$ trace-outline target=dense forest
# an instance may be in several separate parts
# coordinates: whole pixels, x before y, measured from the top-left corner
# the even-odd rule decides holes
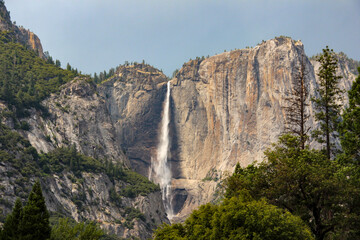
[[[0,99],[6,102],[9,106],[13,106],[13,110],[17,116],[22,117],[27,115],[26,109],[33,107],[38,109],[42,109],[40,102],[52,93],[59,91],[59,87],[63,84],[73,79],[78,73],[70,67],[70,70],[65,70],[60,68],[59,64],[54,63],[51,59],[47,61],[38,57],[36,53],[27,47],[17,43],[14,34],[11,32],[6,32],[2,31],[0,34]]]

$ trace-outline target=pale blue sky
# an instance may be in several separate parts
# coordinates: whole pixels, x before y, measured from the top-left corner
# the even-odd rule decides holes
[[[109,69],[127,61],[145,61],[171,75],[173,71],[191,58],[210,55],[237,48],[244,48],[281,35],[289,36],[296,40],[300,39],[304,43],[306,53],[310,56],[321,51],[327,44],[336,51],[342,51],[352,58],[360,61],[360,0],[218,0],[30,0],[5,0],[6,5],[11,14],[12,20],[36,33],[40,37],[44,49],[65,66],[67,62],[85,73],[91,73]]]

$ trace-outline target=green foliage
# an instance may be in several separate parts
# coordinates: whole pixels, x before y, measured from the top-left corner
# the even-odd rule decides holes
[[[202,179],[202,181],[215,181],[215,182],[219,180],[219,175],[216,169],[212,168],[206,175],[205,178]]]
[[[40,183],[38,180],[33,186],[32,190],[29,196],[28,201],[24,207],[21,215],[21,219],[19,227],[19,231],[21,235],[21,239],[28,240],[38,240],[47,239],[50,237],[51,229],[49,222],[49,217],[50,217],[45,204],[45,200],[42,194]]]
[[[145,217],[143,213],[142,213],[137,209],[132,207],[129,207],[125,208],[125,217],[126,221],[132,221],[134,219],[140,219],[144,221],[145,221]]]
[[[97,240],[104,236],[104,232],[93,222],[86,223],[82,222],[78,223],[74,223],[68,219],[64,218],[60,219],[58,224],[53,227],[51,233],[51,240],[65,240],[63,239],[70,240]]]
[[[350,210],[351,208],[351,215],[348,217],[349,221],[344,221],[344,227],[348,229],[350,236],[357,236],[354,238],[359,238],[360,234],[360,162],[360,74],[359,75],[353,84],[351,89],[348,93],[349,99],[349,107],[344,112],[342,116],[343,120],[340,126],[340,137],[343,153],[339,155],[337,160],[342,164],[346,176],[353,187],[353,193],[349,199],[348,204]],[[360,72],[360,66],[357,70]]]
[[[306,224],[307,222],[317,239],[329,239],[339,233],[348,237],[352,235],[354,225],[352,222],[358,218],[359,214],[359,209],[354,206],[353,202],[358,202],[359,185],[358,180],[352,178],[356,169],[344,166],[335,161],[329,160],[322,152],[314,150],[307,149],[302,150],[299,146],[300,141],[297,137],[289,135],[283,135],[274,148],[265,152],[267,161],[261,164],[257,167],[252,165],[244,169],[237,169],[233,175],[227,181],[227,197],[237,196],[239,192],[246,190],[256,199],[267,198],[270,203],[286,209],[292,213],[302,218]]]
[[[17,198],[17,199],[13,208],[12,213],[7,216],[4,224],[2,232],[0,234],[0,239],[2,240],[19,239],[20,237],[19,229],[19,225],[21,218],[21,214],[23,210],[22,208],[22,204],[20,198]]]
[[[115,73],[115,69],[114,68],[110,68],[107,73],[104,69],[104,71],[99,73],[100,74],[94,73],[94,75],[93,79],[96,84],[98,84],[111,77],[114,76]]]
[[[64,169],[72,171],[76,175],[80,175],[81,171],[98,173],[103,171],[102,163],[98,160],[81,154],[77,152],[76,148],[74,145],[69,148],[64,147],[58,148],[46,154],[40,156],[39,164],[43,171],[47,173],[54,172],[59,173],[63,171]]]
[[[155,192],[160,190],[159,186],[151,182],[145,177],[133,171],[129,170],[124,170],[124,175],[119,178],[119,180],[121,180],[125,181],[128,185],[124,188],[122,189],[121,194],[122,195],[126,197],[131,197],[131,198],[135,197],[139,195],[145,196],[152,192]]]
[[[120,207],[122,203],[122,199],[120,194],[117,193],[114,187],[112,187],[111,189],[110,187],[109,193],[109,197],[111,202],[113,202],[116,206]]]
[[[341,145],[344,152],[349,159],[360,166],[360,75],[359,75],[356,80],[353,84],[351,89],[348,93],[349,99],[349,106],[344,112],[342,116],[343,120],[341,124],[340,130],[341,136],[340,134]],[[358,69],[359,73],[360,73],[360,66]]]
[[[35,148],[32,147],[29,142],[16,132],[11,130],[4,125],[0,123],[0,162],[3,163],[11,164],[16,172],[20,173],[24,177],[28,178],[32,176],[36,176],[39,175],[39,169],[36,163],[39,157]]]
[[[269,204],[263,199],[256,201],[251,198],[247,193],[229,199],[225,199],[223,203],[219,205],[215,205],[207,204],[194,211],[184,224],[175,224],[171,226],[166,225],[155,231],[155,240],[168,239],[188,239],[192,240],[211,239],[259,239],[292,239],[296,240],[305,239],[313,239],[310,231],[301,220],[301,219],[292,215],[288,212]]]
[[[332,49],[330,50],[327,45],[326,49],[323,49],[323,53],[317,58],[321,65],[318,74],[320,80],[319,85],[318,94],[319,92],[319,98],[314,98],[312,99],[317,109],[317,113],[315,115],[316,120],[320,122],[320,129],[314,131],[313,135],[319,143],[325,143],[326,145],[325,149],[327,157],[330,159],[332,154],[336,153],[334,144],[331,139],[331,137],[337,137],[336,133],[340,119],[340,114],[341,106],[339,102],[341,99],[341,93],[343,92],[338,86],[339,79],[342,77],[336,75],[337,63],[337,59]]]
[[[129,229],[133,229],[134,225],[134,219],[140,219],[145,222],[146,220],[144,214],[139,211],[138,209],[131,207],[126,207],[123,215],[125,218],[124,226]]]
[[[157,240],[185,240],[190,239],[188,235],[187,237],[186,230],[186,229],[184,225],[179,223],[174,223],[176,224],[172,224],[171,226],[167,224],[162,225],[161,227],[156,230],[154,239]]]
[[[25,109],[32,107],[39,109],[43,109],[40,102],[49,95],[58,91],[60,86],[74,78],[77,74],[71,71],[64,70],[51,63],[47,62],[39,57],[35,52],[20,44],[15,42],[13,32],[0,32],[0,99],[15,107],[17,116],[24,116],[27,114]]]
[[[127,185],[121,190],[120,195],[126,197],[133,198],[139,195],[145,196],[152,192],[155,192],[160,190],[159,186],[150,181],[145,177],[133,171],[124,168],[118,164],[114,165],[111,161],[105,160],[104,165],[103,165],[106,173],[112,181],[119,180],[124,181]]]

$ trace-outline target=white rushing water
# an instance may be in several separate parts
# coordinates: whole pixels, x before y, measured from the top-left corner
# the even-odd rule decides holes
[[[164,203],[165,209],[169,219],[171,219],[173,215],[173,211],[171,201],[171,170],[168,162],[169,144],[169,134],[170,112],[169,110],[170,106],[170,81],[167,84],[167,91],[166,96],[163,107],[163,114],[160,127],[160,134],[159,143],[157,149],[157,155],[155,161],[152,157],[151,166],[149,173],[149,178],[159,184],[162,192],[162,199]]]

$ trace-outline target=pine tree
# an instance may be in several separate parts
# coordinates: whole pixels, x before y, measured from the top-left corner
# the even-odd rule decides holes
[[[320,97],[316,99],[311,99],[313,100],[318,111],[315,115],[316,120],[320,122],[320,129],[313,132],[313,135],[319,143],[325,143],[326,156],[330,159],[332,154],[336,151],[334,144],[330,141],[332,141],[331,137],[335,138],[337,135],[336,131],[338,127],[340,120],[340,111],[341,107],[340,103],[342,90],[338,86],[339,79],[342,77],[336,75],[337,65],[337,59],[334,52],[326,46],[321,55],[317,59],[321,64],[320,71],[319,69],[318,75],[320,79],[318,92]]]
[[[60,68],[61,66],[61,64],[60,60],[57,59],[55,62],[55,65]]]
[[[94,81],[95,83],[99,83],[100,82],[98,77],[97,73],[94,73]]]
[[[308,139],[308,133],[310,128],[306,126],[306,123],[309,118],[309,114],[306,112],[306,108],[310,105],[307,103],[308,93],[307,85],[308,81],[308,76],[309,72],[306,68],[306,58],[303,53],[300,58],[300,63],[296,71],[293,83],[293,87],[290,93],[290,96],[286,98],[287,106],[284,108],[286,112],[286,132],[299,136],[300,140],[301,148],[305,150],[305,145]]]
[[[22,240],[44,240],[50,238],[51,230],[49,223],[49,214],[47,210],[39,181],[36,181],[29,196],[28,201],[26,205],[23,209],[23,213],[21,219],[19,227]]]
[[[19,225],[22,212],[23,209],[22,204],[20,198],[17,198],[11,214],[8,215],[3,226],[3,230],[0,236],[0,240],[13,240],[18,239],[20,238],[19,229]]]
[[[360,166],[360,66],[358,69],[359,75],[356,80],[353,84],[351,89],[348,93],[349,99],[349,107],[347,108],[342,116],[344,121],[341,124],[341,136],[340,136],[342,148],[346,155],[351,158],[352,161]]]
[[[67,62],[67,67],[65,68],[69,71],[72,71],[73,70],[70,64],[68,63]]]

